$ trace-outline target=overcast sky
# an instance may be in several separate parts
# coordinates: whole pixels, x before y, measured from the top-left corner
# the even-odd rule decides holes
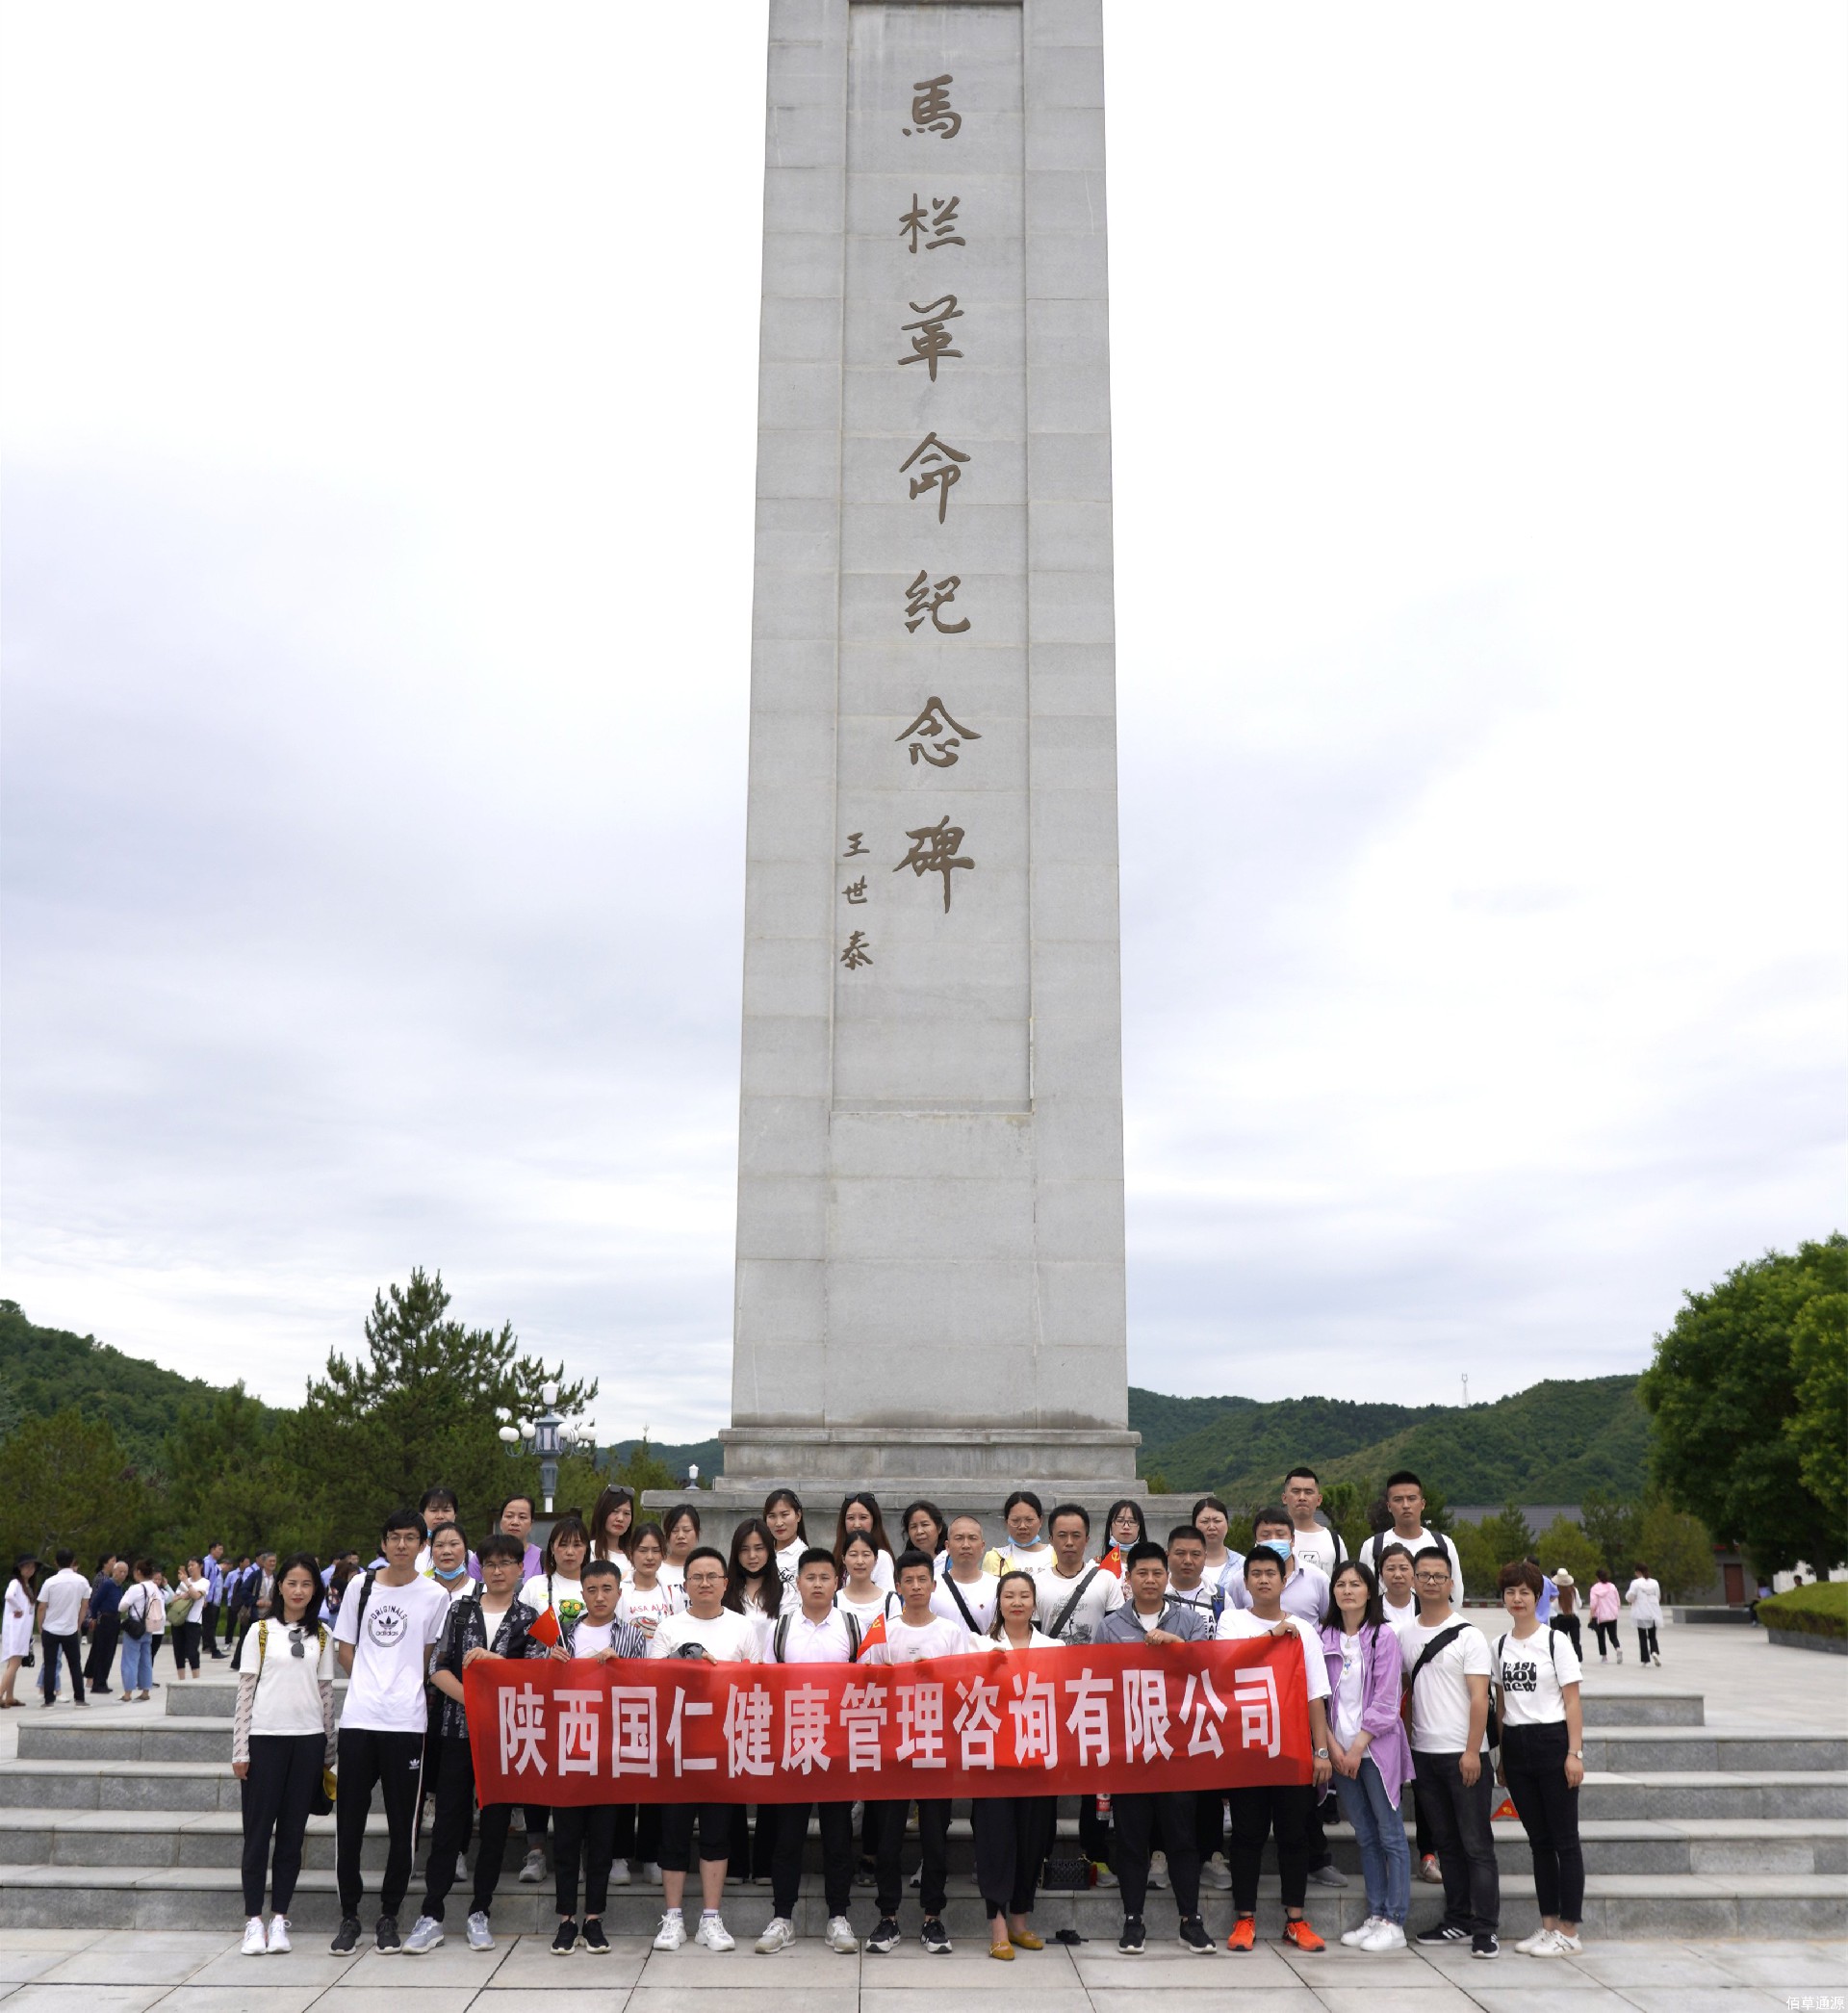
[[[0,72],[5,267],[4,1273],[31,1316],[285,1402],[413,1263],[443,1270],[460,1311],[603,1380],[603,1431],[704,1435],[728,1413],[763,77],[761,0],[712,5],[30,7],[13,0]],[[1847,14],[1835,0],[1532,8],[1108,4],[1132,1381],[1171,1392],[1454,1399],[1641,1366],[1685,1288],[1843,1222],[1848,264]]]

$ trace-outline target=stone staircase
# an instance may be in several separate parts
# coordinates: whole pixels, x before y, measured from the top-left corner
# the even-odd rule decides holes
[[[1647,1691],[1585,1696],[1587,1778],[1579,1805],[1588,1870],[1587,1931],[1601,1938],[1828,1937],[1848,1934],[1848,1732],[1783,1734],[1707,1727],[1700,1692],[1653,1688]],[[0,1762],[0,1926],[230,1930],[241,1921],[239,1787],[229,1770],[229,1684],[167,1685],[160,1713],[105,1702],[17,1715],[17,1758]],[[311,1936],[335,1924],[332,1819],[311,1821],[294,1920]],[[1043,1934],[1069,1925],[1091,1939],[1115,1939],[1121,1912],[1112,1892],[1045,1893],[1034,1918]],[[1366,1914],[1354,1845],[1345,1825],[1328,1832],[1348,1888],[1310,1888],[1310,1918],[1329,1937]],[[1534,1914],[1529,1856],[1518,1822],[1498,1823],[1505,1926],[1524,1934]],[[493,1916],[502,1933],[536,1933],[553,1921],[551,1886],[519,1886],[513,1847]],[[967,1820],[952,1825],[951,1934],[972,1941],[983,1934]],[[659,1891],[636,1886],[612,1893],[609,1932],[633,1936],[653,1930]],[[755,1936],[770,1913],[768,1888],[732,1883],[726,1912],[734,1934]],[[1231,1924],[1230,1895],[1209,1889],[1202,1896],[1208,1928],[1222,1937]],[[1175,1928],[1171,1897],[1150,1896],[1150,1936],[1165,1940]],[[374,1815],[366,1856],[372,1890],[384,1858],[384,1821]],[[1273,1879],[1266,1878],[1259,1931],[1272,1936],[1281,1924]],[[1438,1915],[1439,1891],[1414,1885],[1414,1927]],[[797,1927],[818,1934],[823,1909],[819,1892],[805,1892]],[[871,1895],[857,1892],[854,1916],[870,1928]],[[451,1927],[465,1912],[451,1897]],[[1069,1809],[1060,1830],[1076,1833]],[[414,1879],[407,1918],[422,1888]]]

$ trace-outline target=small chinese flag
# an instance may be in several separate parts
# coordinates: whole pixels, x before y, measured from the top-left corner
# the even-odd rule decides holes
[[[560,1640],[561,1631],[556,1613],[549,1608],[542,1612],[527,1631],[529,1637],[550,1647],[555,1646]]]
[[[1492,1821],[1503,1819],[1517,1819],[1518,1814],[1509,1796],[1504,1794],[1492,1815]]]
[[[1122,1549],[1114,1543],[1099,1561],[1099,1569],[1120,1579],[1123,1568]]]
[[[855,1661],[863,1658],[868,1649],[876,1644],[886,1643],[887,1639],[885,1614],[881,1613],[874,1621],[861,1638]]]

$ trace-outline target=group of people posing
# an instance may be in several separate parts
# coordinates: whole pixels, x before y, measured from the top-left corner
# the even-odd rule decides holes
[[[1084,1506],[1014,1492],[994,1544],[976,1518],[911,1503],[890,1536],[875,1496],[849,1494],[820,1542],[795,1491],[776,1488],[721,1549],[704,1544],[694,1505],[645,1521],[628,1489],[606,1489],[588,1518],[567,1511],[537,1543],[530,1499],[513,1497],[472,1549],[453,1494],[441,1488],[384,1523],[379,1555],[341,1587],[306,1554],[276,1565],[271,1608],[241,1636],[232,1762],[244,1783],[246,1954],[289,1948],[289,1914],[308,1814],[337,1787],[338,1953],[360,1942],[361,1851],[375,1792],[390,1834],[373,1938],[380,1952],[424,1952],[443,1943],[449,1895],[468,1883],[467,1944],[493,1948],[492,1910],[516,1816],[526,1831],[522,1880],[544,1881],[550,1829],[558,1955],[609,1948],[603,1923],[611,1887],[659,1881],[664,1904],[654,1948],[734,1948],[720,1909],[728,1871],[770,1885],[774,1914],[755,1948],[768,1955],[790,1947],[810,1818],[819,1832],[828,1948],[885,1953],[899,1944],[907,1802],[744,1805],[720,1801],[476,1808],[463,1672],[479,1659],[704,1657],[717,1663],[899,1664],[975,1652],[1026,1659],[1065,1644],[1296,1637],[1303,1656],[1313,1782],[1079,1797],[1079,1843],[1096,1884],[1120,1889],[1122,1953],[1143,1950],[1148,1888],[1171,1883],[1185,1948],[1213,1952],[1198,1904],[1202,1883],[1232,1891],[1231,1951],[1253,1948],[1263,1849],[1275,1838],[1286,1940],[1302,1951],[1325,1948],[1306,1917],[1309,1882],[1346,1887],[1322,1833],[1330,1786],[1358,1844],[1369,1915],[1341,1940],[1371,1952],[1404,1948],[1415,1865],[1404,1823],[1408,1790],[1416,1809],[1419,1874],[1445,1888],[1443,1919],[1416,1939],[1499,1955],[1500,1898],[1491,1814],[1497,1765],[1532,1847],[1540,1923],[1515,1948],[1537,1957],[1577,1951],[1584,1884],[1576,1802],[1583,1772],[1578,1658],[1570,1633],[1545,1618],[1556,1588],[1527,1560],[1502,1569],[1497,1639],[1460,1616],[1463,1589],[1454,1546],[1424,1524],[1424,1492],[1409,1472],[1387,1484],[1392,1523],[1353,1555],[1320,1519],[1316,1476],[1299,1468],[1256,1520],[1249,1553],[1228,1548],[1228,1508],[1211,1495],[1157,1538],[1135,1500],[1116,1502],[1097,1534]],[[976,1873],[996,1960],[1042,1947],[1029,1921],[1056,1824],[1053,1797],[1000,1795],[971,1800]],[[922,1946],[944,1952],[950,1801],[916,1802]],[[400,1937],[421,1805],[433,1808],[418,1916]],[[874,1923],[862,1940],[849,1915],[856,1886],[873,1889]],[[700,1910],[689,1930],[686,1882],[697,1872]],[[335,1672],[349,1681],[337,1717]]]

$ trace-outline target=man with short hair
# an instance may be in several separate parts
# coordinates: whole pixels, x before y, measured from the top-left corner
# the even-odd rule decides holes
[[[224,1661],[224,1653],[218,1645],[218,1629],[224,1594],[224,1576],[223,1561],[225,1547],[221,1540],[215,1540],[207,1548],[203,1561],[208,1590],[202,1613],[202,1642],[211,1659]]]
[[[980,1520],[967,1512],[952,1517],[945,1540],[950,1563],[940,1575],[931,1603],[934,1612],[943,1618],[961,1622],[973,1635],[987,1635],[994,1620],[998,1577],[985,1569],[983,1560],[985,1537]]]
[[[794,1911],[799,1895],[809,1811],[815,1809],[820,1834],[823,1879],[828,1918],[823,1939],[829,1950],[856,1955],[860,1945],[848,1916],[855,1865],[851,1802],[849,1798],[785,1804],[775,1808],[776,1836],[772,1863],[773,1916],[755,1946],[758,1953],[775,1954],[795,1943]],[[771,1662],[795,1665],[845,1665],[853,1662],[860,1646],[860,1631],[854,1618],[834,1605],[840,1575],[830,1550],[812,1545],[801,1552],[793,1583],[799,1604],[777,1619],[771,1635]],[[979,1573],[981,1530],[977,1523],[975,1562]],[[826,1777],[809,1777],[820,1787]]]
[[[1206,1541],[1203,1534],[1191,1523],[1171,1528],[1167,1545],[1168,1577],[1167,1597],[1170,1604],[1189,1608],[1201,1618],[1209,1639],[1213,1637],[1226,1599],[1222,1586],[1206,1576]],[[1223,1854],[1225,1794],[1221,1789],[1195,1792],[1195,1845],[1202,1883],[1221,1891],[1231,1888],[1231,1874]]]
[[[961,1621],[944,1618],[933,1611],[932,1598],[937,1585],[933,1559],[914,1548],[901,1553],[894,1569],[895,1588],[903,1604],[898,1615],[885,1619],[884,1639],[866,1642],[860,1659],[866,1664],[898,1665],[934,1657],[966,1654],[981,1646]],[[941,1918],[946,1901],[947,1840],[952,1801],[946,1798],[917,1800],[921,1853],[920,1897],[924,1919],[920,1940],[928,1953],[947,1953],[952,1947]],[[898,1913],[901,1890],[901,1854],[907,1807],[903,1800],[866,1806],[869,1819],[876,1807],[880,1813],[876,1851],[878,1922],[864,1948],[874,1953],[889,1952],[899,1941]]]
[[[1349,1556],[1339,1534],[1318,1518],[1322,1497],[1315,1470],[1300,1464],[1287,1474],[1281,1495],[1282,1507],[1289,1512],[1293,1528],[1295,1556],[1299,1563],[1316,1567],[1329,1583],[1338,1567]]]
[[[1469,1942],[1474,1957],[1492,1959],[1499,1955],[1499,1875],[1491,1819],[1493,1779],[1486,1749],[1491,1653],[1483,1632],[1454,1615],[1450,1555],[1434,1543],[1414,1554],[1414,1583],[1420,1609],[1419,1622],[1399,1636],[1411,1702],[1411,1739],[1418,1806],[1424,1814],[1441,1871],[1447,1904],[1443,1920],[1414,1939],[1423,1946]]]
[[[64,1547],[54,1554],[57,1570],[42,1583],[36,1604],[36,1620],[41,1637],[44,1665],[40,1679],[46,1708],[54,1704],[58,1658],[63,1654],[70,1671],[73,1704],[87,1706],[80,1650],[90,1592],[90,1579],[74,1569],[75,1554]]]
[[[1395,1541],[1404,1545],[1415,1559],[1420,1550],[1431,1545],[1440,1545],[1447,1553],[1451,1574],[1451,1607],[1459,1612],[1463,1604],[1464,1587],[1459,1557],[1452,1540],[1424,1527],[1425,1499],[1421,1481],[1411,1470],[1399,1470],[1388,1477],[1384,1494],[1385,1507],[1393,1521],[1389,1530],[1377,1533],[1363,1545],[1360,1555],[1378,1576],[1384,1548]]]
[[[1112,1801],[1124,1920],[1117,1948],[1125,1954],[1142,1954],[1146,1940],[1143,1914],[1156,1831],[1165,1842],[1183,1948],[1200,1955],[1213,1955],[1215,1948],[1201,1922],[1198,1899],[1200,1866],[1196,1844],[1197,1794],[1190,1791],[1117,1793]],[[1168,1555],[1159,1543],[1143,1539],[1131,1546],[1122,1564],[1129,1596],[1103,1619],[1097,1641],[1139,1644],[1162,1652],[1192,1641],[1213,1640],[1214,1627],[1191,1605],[1174,1602],[1168,1596]]]
[[[1242,1569],[1247,1597],[1244,1607],[1227,1606],[1217,1628],[1219,1639],[1297,1636],[1303,1658],[1313,1759],[1313,1785],[1245,1785],[1231,1789],[1233,1894],[1236,1918],[1227,1948],[1238,1953],[1254,1948],[1257,1893],[1265,1840],[1274,1830],[1285,1922],[1284,1940],[1303,1951],[1318,1952],[1326,1948],[1304,1915],[1310,1856],[1310,1824],[1314,1809],[1332,1775],[1326,1707],[1330,1682],[1319,1630],[1283,1612],[1284,1560],[1268,1544],[1256,1541]]]
[[[92,1583],[88,1620],[91,1635],[90,1648],[86,1664],[86,1674],[91,1693],[107,1695],[113,1690],[107,1680],[119,1640],[119,1610],[128,1570],[126,1562],[112,1554],[104,1569]]]
[[[419,1955],[442,1944],[445,1902],[457,1876],[474,1812],[475,1781],[467,1717],[464,1672],[477,1661],[543,1659],[549,1647],[528,1634],[538,1614],[517,1598],[524,1580],[524,1550],[517,1538],[498,1534],[480,1546],[481,1587],[451,1604],[432,1663],[431,1682],[443,1700],[438,1737],[443,1748],[435,1775],[435,1805],[423,1904],[404,1949]],[[489,1921],[515,1806],[503,1802],[481,1807],[472,1905],[465,1928],[471,1949],[489,1950],[496,1945]]]
[[[1083,1504],[1065,1503],[1054,1508],[1047,1525],[1053,1552],[1052,1563],[1040,1574],[1035,1626],[1061,1643],[1083,1644],[1094,1640],[1106,1617],[1122,1606],[1123,1590],[1120,1579],[1088,1559],[1090,1516]],[[1097,1886],[1116,1886],[1112,1828],[1099,1814],[1095,1795],[1080,1794],[1078,1800],[1080,1848],[1093,1869]]]
[[[449,1617],[451,1603],[442,1588],[415,1572],[415,1559],[426,1534],[417,1514],[406,1508],[386,1518],[380,1535],[386,1564],[348,1584],[334,1629],[338,1659],[349,1680],[338,1734],[340,1794],[336,1805],[336,1873],[343,1918],[329,1948],[339,1955],[352,1952],[362,1930],[357,1912],[364,1889],[362,1858],[373,1790],[380,1789],[388,1828],[388,1846],[374,1940],[382,1955],[401,1952],[397,1917],[409,1883],[427,1714],[424,1687],[431,1654]]]

